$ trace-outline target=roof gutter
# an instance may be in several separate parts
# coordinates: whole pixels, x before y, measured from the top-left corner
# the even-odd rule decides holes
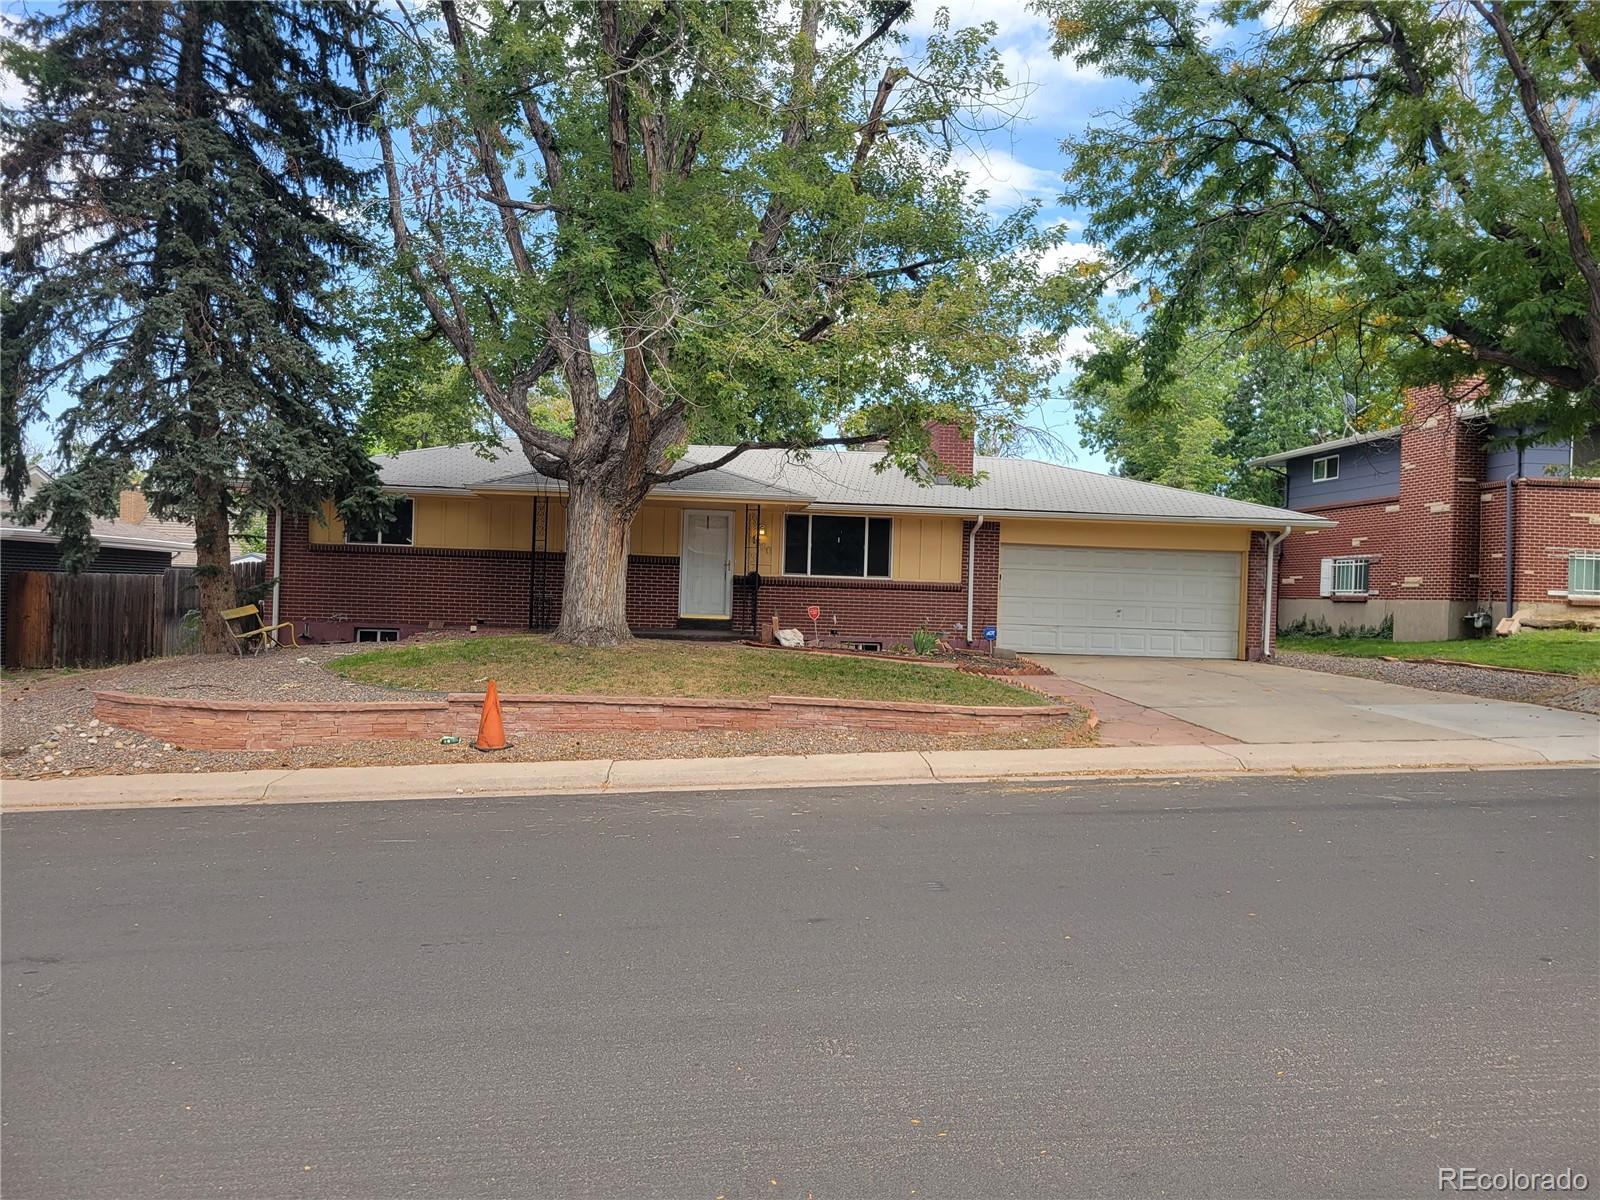
[[[1069,511],[1027,510],[968,510],[945,507],[868,504],[855,505],[817,502],[806,506],[807,512],[865,513],[956,517],[973,521],[986,514],[998,520],[1066,520],[1107,523],[1225,526],[1259,530],[1275,529],[1286,524],[1293,528],[1334,528],[1337,521],[1313,515],[1283,510],[1266,516],[1241,518],[1165,515],[1132,515]]]
[[[194,544],[170,540],[132,538],[113,534],[105,535],[95,534],[91,529],[91,537],[99,546],[121,549],[179,552],[192,549]],[[7,525],[0,527],[0,538],[40,543],[57,544],[60,540],[59,536],[40,530]]]

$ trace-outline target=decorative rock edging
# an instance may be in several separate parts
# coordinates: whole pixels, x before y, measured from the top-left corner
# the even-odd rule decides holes
[[[783,696],[755,700],[510,694],[499,697],[506,729],[511,736],[611,731],[662,732],[701,730],[757,731],[805,724],[825,728],[947,734],[1043,731],[1081,711],[1072,705],[990,707]],[[95,716],[109,724],[150,735],[188,750],[273,750],[365,740],[433,740],[448,735],[470,736],[476,730],[483,694],[453,692],[440,699],[342,703],[217,701],[151,696],[122,692],[98,692],[95,701]]]

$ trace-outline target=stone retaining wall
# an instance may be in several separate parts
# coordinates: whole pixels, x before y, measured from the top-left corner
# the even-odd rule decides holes
[[[549,733],[723,730],[754,731],[805,726],[826,728],[940,734],[1043,731],[1078,714],[1073,706],[989,707],[779,696],[756,700],[586,696],[501,695],[501,709],[508,735],[513,738]],[[441,699],[319,704],[181,699],[116,692],[96,693],[95,715],[106,723],[152,736],[188,750],[280,749],[368,740],[436,740],[444,735],[475,736],[483,694],[453,693]]]

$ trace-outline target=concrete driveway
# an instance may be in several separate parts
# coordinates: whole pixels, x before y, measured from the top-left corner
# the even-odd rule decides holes
[[[1267,743],[1421,741],[1445,738],[1481,738],[1513,745],[1552,738],[1589,738],[1589,745],[1600,747],[1600,717],[1547,707],[1407,687],[1369,679],[1246,662],[1116,657],[1033,655],[1074,686],[1059,689],[1066,695],[1080,695],[1102,712],[1102,740],[1110,744],[1170,744],[1176,741]],[[1156,732],[1143,738],[1142,727]]]

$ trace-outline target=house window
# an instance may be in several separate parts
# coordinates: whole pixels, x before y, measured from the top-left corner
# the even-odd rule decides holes
[[[1580,551],[1569,554],[1567,562],[1568,568],[1568,582],[1567,591],[1569,597],[1600,598],[1600,551]]]
[[[1332,455],[1313,459],[1311,467],[1311,478],[1313,482],[1324,482],[1339,479],[1339,455]]]
[[[399,638],[398,629],[382,628],[356,628],[355,633],[355,641],[360,642],[397,642]]]
[[[1334,595],[1351,596],[1357,595],[1366,596],[1369,591],[1369,560],[1364,558],[1336,558],[1333,563],[1332,591]]]
[[[791,575],[888,578],[890,574],[891,519],[828,515],[790,514],[785,521],[784,574]]]
[[[411,545],[413,540],[414,505],[411,497],[397,499],[386,522],[369,526],[346,523],[344,542],[351,544]]]

